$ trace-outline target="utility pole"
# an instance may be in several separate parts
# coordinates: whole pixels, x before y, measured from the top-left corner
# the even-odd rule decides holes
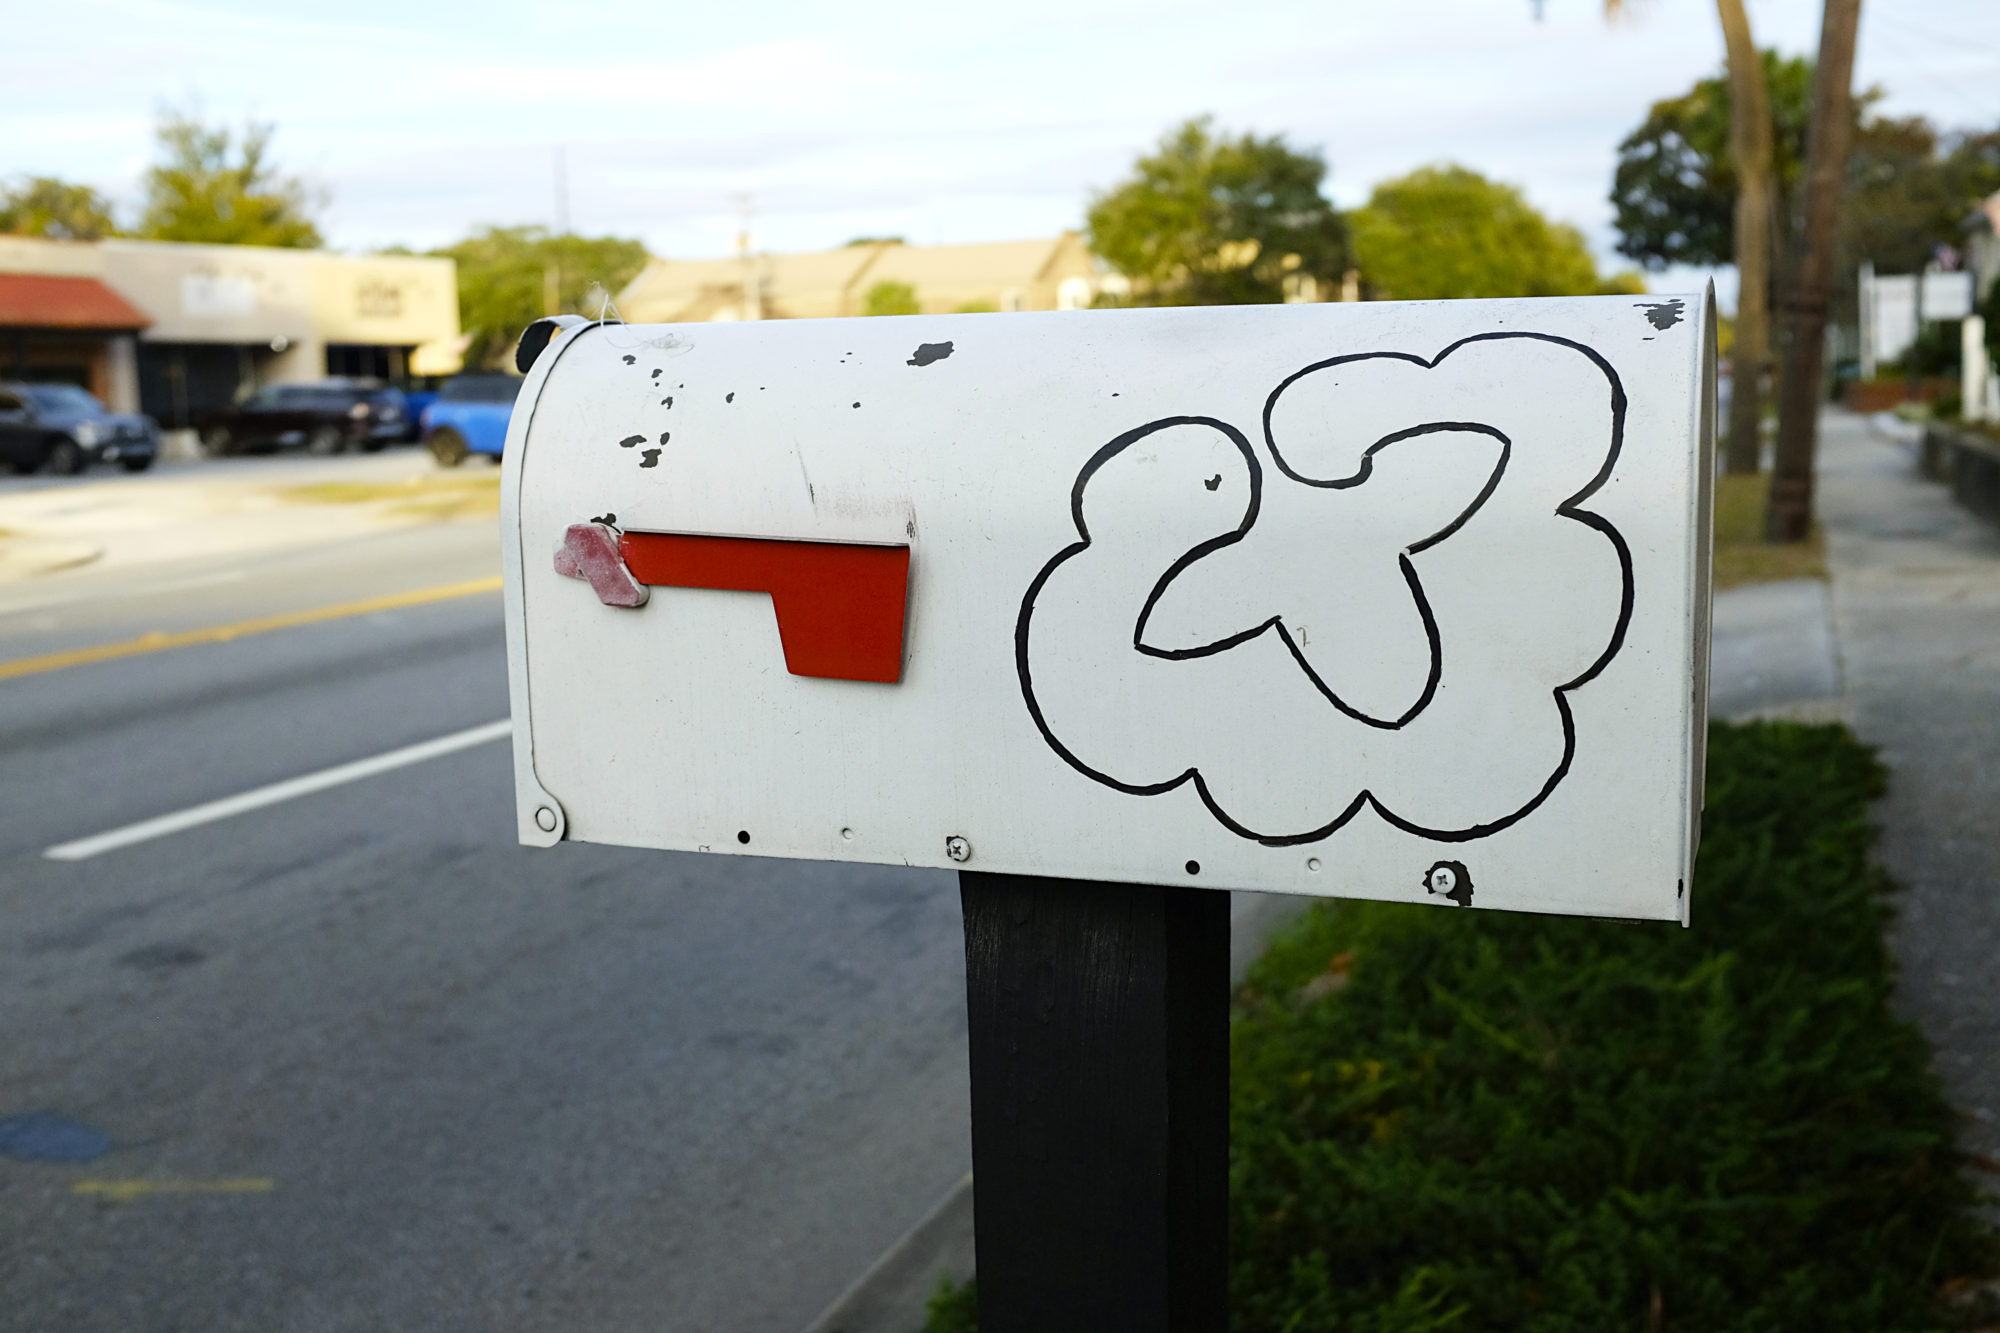
[[[1824,337],[1852,119],[1851,85],[1861,0],[1826,0],[1815,80],[1813,118],[1809,135],[1802,257],[1796,282],[1785,303],[1787,339],[1783,352],[1778,437],[1766,521],[1766,540],[1773,542],[1799,542],[1809,537],[1813,515],[1813,472],[1824,353]]]
[[[1773,199],[1772,132],[1761,56],[1754,43],[1743,0],[1717,0],[1725,40],[1731,105],[1730,146],[1739,184],[1734,217],[1734,245],[1739,284],[1732,365],[1732,390],[1725,467],[1730,474],[1755,474],[1760,468],[1761,420],[1764,380],[1771,362],[1769,307]]]

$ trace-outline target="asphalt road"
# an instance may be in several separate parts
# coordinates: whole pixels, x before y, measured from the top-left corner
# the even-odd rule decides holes
[[[490,743],[76,862],[47,860],[47,847],[489,722],[508,713],[498,595],[488,593],[0,681],[0,1120],[41,1112],[105,1135],[110,1149],[92,1162],[0,1160],[0,1330],[764,1330],[795,1333],[960,1179],[969,1161],[960,919],[954,880],[933,872],[712,858],[575,845],[534,852],[514,845],[506,744]],[[0,660],[470,579],[498,568],[490,525],[464,522],[242,561],[212,560],[95,580],[86,572],[0,590]]]

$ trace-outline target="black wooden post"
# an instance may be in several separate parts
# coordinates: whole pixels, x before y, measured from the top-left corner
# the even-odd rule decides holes
[[[967,962],[977,1275],[981,1333],[1219,1333],[1226,1328],[1229,896],[1212,890],[961,872]]]

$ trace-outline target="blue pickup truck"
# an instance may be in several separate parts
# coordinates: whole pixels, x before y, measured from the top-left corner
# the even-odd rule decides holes
[[[441,466],[456,467],[472,453],[500,457],[520,379],[503,373],[461,375],[448,380],[422,415],[422,438]]]

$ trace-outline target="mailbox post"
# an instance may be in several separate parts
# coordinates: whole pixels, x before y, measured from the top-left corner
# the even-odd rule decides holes
[[[1206,890],[960,872],[965,917],[975,1193],[982,1327],[1001,1331],[1143,1329],[1188,1333],[1226,1328],[1228,1088],[1228,896]]]
[[[1229,889],[1686,922],[1703,775],[1715,390],[1713,300],[1697,295],[629,326],[558,318],[532,327],[504,459],[502,528],[519,838],[529,846],[588,840],[689,852],[930,866],[959,871],[965,918],[982,1327],[993,1333],[1124,1327],[1213,1330],[1225,1324]]]

